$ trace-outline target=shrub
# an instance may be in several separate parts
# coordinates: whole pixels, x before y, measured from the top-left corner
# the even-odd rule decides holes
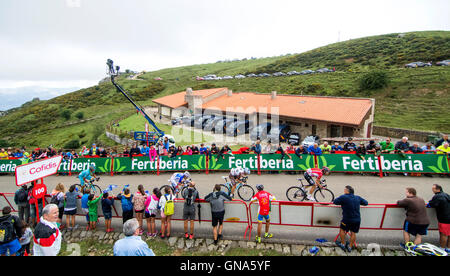
[[[84,113],[80,111],[81,112],[77,112],[75,115],[75,117],[79,119],[80,120],[84,118]]]
[[[75,139],[73,140],[72,140],[65,144],[64,147],[66,149],[78,149],[80,146],[79,140]]]
[[[388,76],[386,72],[377,70],[378,71],[372,71],[363,75],[359,80],[359,86],[360,90],[374,90],[384,88],[388,85]]]
[[[62,117],[66,120],[69,120],[71,117],[71,111],[67,109],[63,109],[60,113],[61,117]]]

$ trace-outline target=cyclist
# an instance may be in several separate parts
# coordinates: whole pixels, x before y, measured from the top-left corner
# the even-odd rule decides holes
[[[229,177],[232,185],[231,192],[231,197],[235,196],[234,195],[234,191],[236,188],[237,184],[242,184],[243,182],[243,177],[250,174],[250,170],[248,168],[244,168],[238,167],[230,170],[230,172]]]
[[[88,183],[92,178],[93,176],[95,179],[99,179],[98,178],[95,174],[95,170],[96,168],[94,164],[92,164],[89,168],[81,172],[78,177],[80,181],[80,185],[82,186],[82,189],[87,181]]]
[[[185,173],[174,173],[169,180],[176,194],[177,193],[179,192],[179,187],[189,181],[190,181],[191,174],[187,171],[183,172]]]
[[[305,171],[304,176],[306,181],[312,186],[308,195],[307,194],[307,199],[311,201],[316,201],[313,197],[313,192],[315,191],[316,187],[316,186],[320,186],[322,188],[320,181],[323,175],[327,175],[331,174],[329,168],[324,166],[322,169],[316,168],[309,168],[309,169]],[[313,177],[317,178],[314,181]]]

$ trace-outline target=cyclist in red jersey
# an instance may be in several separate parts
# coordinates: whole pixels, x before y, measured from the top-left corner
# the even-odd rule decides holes
[[[277,199],[274,196],[264,190],[264,186],[260,184],[256,185],[258,192],[252,199],[251,202],[258,201],[259,205],[258,214],[258,226],[256,240],[259,243],[261,243],[261,231],[263,220],[264,218],[266,221],[265,233],[264,238],[272,238],[273,234],[269,233],[270,221],[271,200],[272,201]]]
[[[320,181],[323,175],[327,175],[331,174],[329,168],[324,166],[322,169],[316,168],[309,168],[309,169],[305,171],[304,176],[305,178],[308,182],[312,186],[308,195],[307,194],[307,199],[311,200],[312,201],[316,201],[313,197],[313,192],[315,191],[316,187],[320,185]],[[313,177],[317,178],[314,181]]]

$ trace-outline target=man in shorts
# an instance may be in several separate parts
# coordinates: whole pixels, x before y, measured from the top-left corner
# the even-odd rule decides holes
[[[422,236],[427,235],[427,231],[430,221],[427,214],[425,201],[421,198],[417,196],[417,191],[413,188],[406,188],[406,198],[402,200],[397,201],[397,206],[406,208],[406,217],[403,228],[404,244],[400,245],[405,248],[406,243],[410,242],[410,235],[415,236],[414,244],[422,244]]]
[[[440,237],[440,244],[441,248],[445,250],[448,253],[450,253],[450,195],[444,192],[441,185],[435,184],[431,187],[434,194],[433,198],[428,203],[427,207],[431,208],[435,208],[438,222],[438,226]]]
[[[221,186],[218,184],[216,184],[213,192],[209,194],[205,197],[205,201],[210,202],[211,206],[212,219],[212,223],[214,239],[214,244],[217,244],[219,239],[222,238],[223,223],[225,212],[225,208],[224,201],[232,201],[232,198],[225,193],[221,191]]]
[[[256,240],[259,243],[261,243],[261,232],[263,220],[267,221],[266,222],[265,233],[264,238],[272,238],[273,234],[269,233],[270,221],[271,200],[272,201],[277,199],[274,196],[264,190],[264,186],[258,183],[256,186],[258,192],[251,200],[252,203],[258,201],[259,206],[258,211],[258,226]]]
[[[8,252],[10,256],[14,256],[20,251],[21,247],[19,240],[20,237],[22,237],[22,222],[17,216],[11,215],[11,207],[7,206],[2,209],[2,217],[0,217],[0,255],[5,257]]]
[[[354,195],[354,189],[350,186],[346,186],[344,190],[344,195],[337,198],[333,201],[333,204],[341,206],[343,212],[343,218],[340,225],[340,242],[336,241],[336,245],[340,247],[342,250],[350,252],[356,247],[356,235],[359,231],[361,222],[360,209],[360,205],[366,206],[368,205],[368,201],[358,196]],[[346,233],[350,232],[350,242],[348,242],[344,245]]]
[[[194,225],[196,213],[195,204],[194,204],[196,200],[200,199],[199,196],[198,192],[195,188],[195,183],[191,181],[188,188],[184,190],[183,191],[182,196],[185,201],[184,203],[183,212],[184,227],[185,233],[185,238],[187,239],[191,239],[191,241],[194,237]],[[188,224],[190,221],[190,235],[188,232]]]

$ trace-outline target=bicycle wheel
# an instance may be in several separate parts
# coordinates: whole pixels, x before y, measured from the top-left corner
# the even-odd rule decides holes
[[[240,198],[244,201],[250,201],[255,194],[255,192],[253,188],[249,185],[245,185],[247,184],[240,186],[238,190],[238,194]]]
[[[102,193],[102,189],[97,185],[92,185],[91,188],[91,194],[97,195],[101,195]]]
[[[334,195],[332,191],[327,189],[317,189],[314,193],[314,197],[317,202],[328,203],[329,203],[333,202],[334,198]]]
[[[165,188],[168,187],[171,189],[173,194],[174,194],[175,191],[174,190],[172,186],[170,185],[162,185],[164,186],[160,187],[160,191],[162,195],[163,194],[165,193]]]
[[[75,189],[81,197],[84,193],[83,194],[83,189],[81,185],[79,184],[75,184]]]
[[[228,188],[229,187],[223,184],[219,184],[221,188],[220,191],[226,193],[228,195],[230,195],[230,189]]]
[[[299,187],[295,186],[293,186],[289,188],[286,193],[286,197],[287,197],[289,201],[304,201],[306,197],[306,193]]]

